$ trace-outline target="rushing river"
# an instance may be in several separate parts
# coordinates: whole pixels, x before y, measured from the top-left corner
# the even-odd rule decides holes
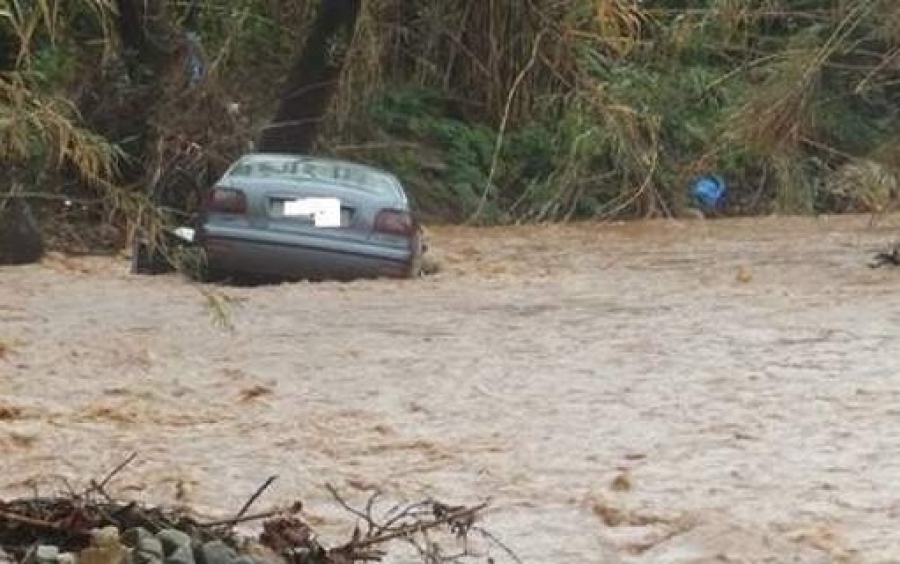
[[[866,267],[874,252],[900,232],[900,218],[872,230],[860,216],[823,219],[765,219],[485,229],[440,228],[432,234],[444,268],[439,275],[418,281],[377,281],[222,289],[232,332],[217,323],[208,297],[177,277],[130,277],[125,260],[51,257],[39,266],[0,269],[0,498],[62,489],[64,479],[77,484],[106,472],[134,450],[140,455],[110,486],[118,494],[164,504],[186,503],[209,515],[231,515],[270,474],[280,475],[258,507],[301,499],[328,540],[345,536],[354,523],[322,486],[327,481],[360,504],[377,488],[394,499],[434,496],[455,504],[493,500],[485,524],[527,563],[580,564],[598,562],[897,562],[900,550],[900,269]]]

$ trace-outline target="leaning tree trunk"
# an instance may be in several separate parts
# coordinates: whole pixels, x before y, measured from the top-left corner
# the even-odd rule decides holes
[[[339,81],[354,34],[361,7],[362,0],[322,0],[318,15],[301,51],[292,66],[282,98],[274,119],[260,134],[259,151],[302,154],[310,152],[330,103],[336,93]]]

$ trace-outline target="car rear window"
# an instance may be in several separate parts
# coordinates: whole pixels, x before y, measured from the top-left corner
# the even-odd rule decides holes
[[[303,180],[320,180],[337,182],[380,192],[394,192],[395,184],[390,176],[367,168],[343,162],[300,158],[252,157],[241,161],[229,172],[229,176],[242,177],[273,177]]]

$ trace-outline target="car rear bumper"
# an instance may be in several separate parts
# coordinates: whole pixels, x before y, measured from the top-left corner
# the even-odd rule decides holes
[[[198,234],[198,242],[205,251],[208,265],[212,270],[251,275],[280,277],[298,279],[347,279],[381,277],[409,277],[415,258],[413,250],[351,241],[332,241],[262,232],[257,234],[248,231],[216,228],[202,228]]]

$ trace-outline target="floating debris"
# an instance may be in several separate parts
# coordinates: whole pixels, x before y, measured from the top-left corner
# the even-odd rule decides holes
[[[271,476],[254,493],[235,516],[213,521],[201,521],[182,510],[169,510],[113,499],[107,492],[108,483],[136,458],[133,454],[101,481],[93,480],[84,492],[70,492],[67,496],[26,498],[0,503],[0,564],[347,564],[379,561],[386,557],[388,546],[397,541],[416,547],[424,562],[463,562],[488,557],[473,552],[467,541],[470,532],[477,532],[517,562],[515,555],[492,535],[475,524],[487,503],[472,507],[450,506],[434,501],[397,506],[379,519],[374,513],[376,494],[361,511],[342,499],[333,485],[327,487],[337,502],[359,521],[364,521],[365,529],[356,526],[349,541],[334,547],[323,546],[312,528],[301,516],[304,504],[295,502],[284,508],[254,513],[249,509],[277,477]],[[440,532],[465,548],[446,558],[436,541]],[[256,536],[243,536],[234,531],[237,524],[261,521],[261,532]]]
[[[900,244],[896,244],[892,249],[878,253],[870,264],[870,268],[878,268],[886,265],[895,266],[900,266]]]

